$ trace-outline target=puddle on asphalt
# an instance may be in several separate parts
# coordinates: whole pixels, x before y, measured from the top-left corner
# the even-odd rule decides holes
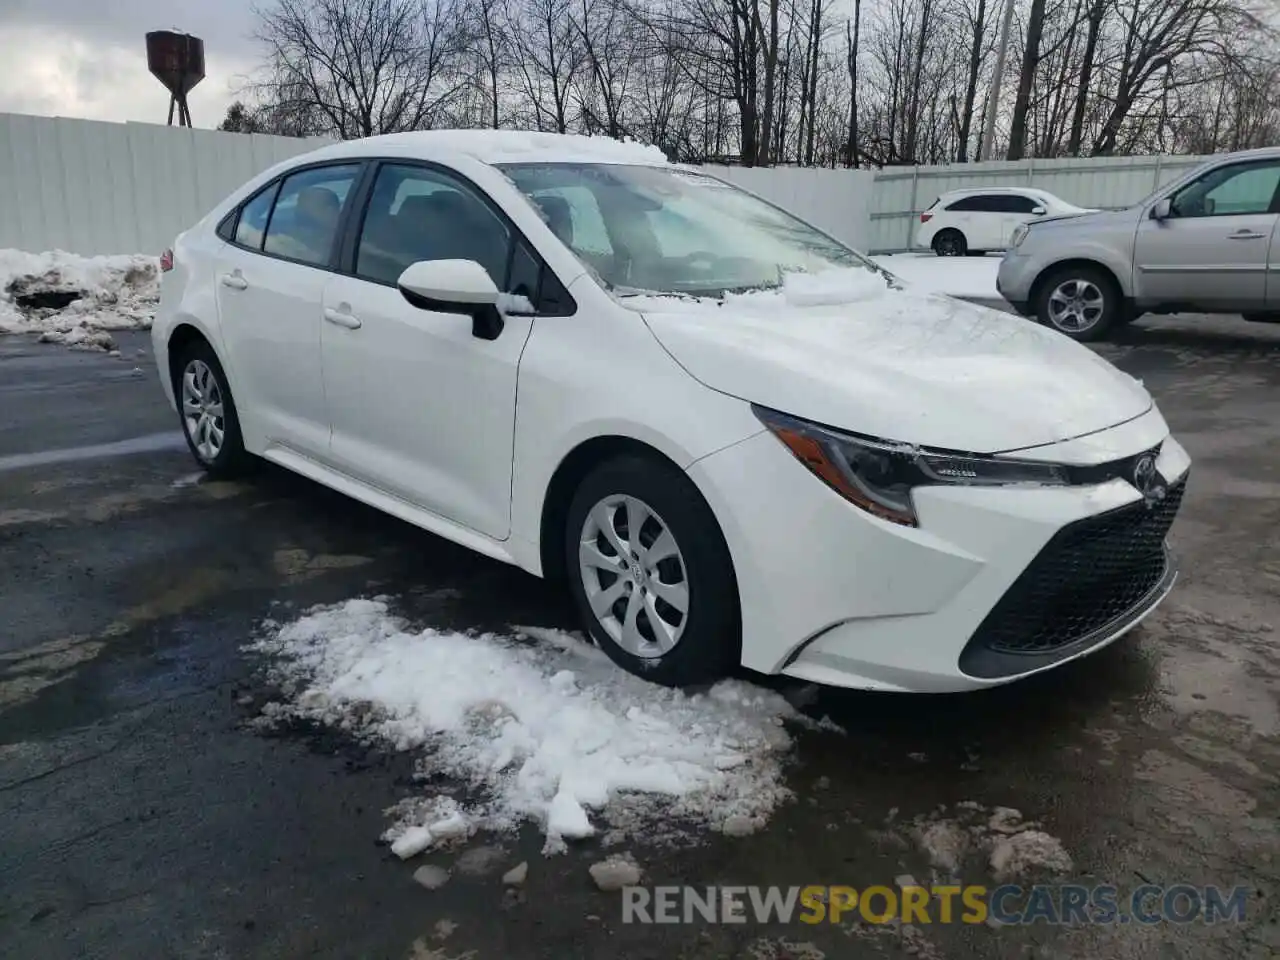
[[[160,451],[185,449],[186,443],[181,433],[170,431],[162,433],[151,434],[116,442],[14,455],[0,457],[0,472],[69,462]]]
[[[1189,651],[1181,651],[1175,656],[1167,657],[1161,665],[1163,700],[1175,710],[1185,714],[1203,711],[1213,711],[1242,720],[1250,725],[1257,734],[1267,736],[1280,735],[1280,709],[1277,705],[1275,692],[1265,680],[1252,674],[1247,662],[1227,659],[1221,656],[1196,654]]]

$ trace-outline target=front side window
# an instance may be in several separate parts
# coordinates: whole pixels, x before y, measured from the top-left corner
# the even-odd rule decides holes
[[[267,227],[263,249],[267,253],[318,266],[328,265],[331,259],[343,204],[359,172],[359,165],[346,165],[307,169],[291,175],[283,180]]]
[[[407,266],[421,260],[456,259],[474,260],[484,266],[500,289],[505,284],[510,232],[504,223],[467,185],[444,172],[408,165],[386,164],[380,168],[369,201],[357,248],[355,273],[363,278],[393,285]]]
[[[651,292],[717,296],[729,291],[777,287],[787,272],[815,272],[848,267],[874,268],[856,253],[797,218],[729,184],[706,175],[675,168],[587,163],[502,164],[502,170],[528,198],[561,240],[609,287],[625,292]]]
[[[1223,167],[1212,170],[1178,190],[1171,200],[1171,210],[1176,217],[1187,218],[1280,212],[1280,161],[1271,160]]]
[[[1010,213],[1029,214],[1033,212],[1037,206],[1043,206],[1043,202],[1034,198],[1020,195],[1011,194],[1006,197],[1001,199],[1005,200],[1005,211]]]

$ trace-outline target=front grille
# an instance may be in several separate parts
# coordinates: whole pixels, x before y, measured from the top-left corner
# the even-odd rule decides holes
[[[1186,485],[1185,477],[1150,508],[1142,501],[1072,523],[1057,533],[1026,568],[977,629],[960,656],[960,668],[973,676],[992,677],[1023,672],[1062,658],[1116,630],[1145,610],[1159,596],[1159,589],[1172,574],[1164,541],[1180,506]]]

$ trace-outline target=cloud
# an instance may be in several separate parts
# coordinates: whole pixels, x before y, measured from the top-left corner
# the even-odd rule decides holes
[[[176,23],[149,23],[149,18],[133,16],[139,0],[126,0],[124,4],[98,2],[81,10],[68,9],[72,4],[58,3],[56,11],[44,11],[33,6],[0,12],[0,111],[118,121],[166,122],[169,94],[147,70],[144,35],[148,30],[177,28],[205,39],[206,77],[188,96],[194,124],[214,128],[257,61],[255,46],[247,37],[253,26],[252,14],[235,0],[219,10],[234,22],[212,23],[209,16],[217,5],[209,2],[195,7],[202,15],[177,19]]]

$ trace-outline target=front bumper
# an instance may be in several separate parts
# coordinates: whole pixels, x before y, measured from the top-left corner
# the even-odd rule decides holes
[[[1031,294],[1037,271],[1030,258],[1019,255],[1014,249],[1006,252],[999,266],[996,279],[997,292],[1021,314],[1027,315],[1031,309]]]
[[[1068,638],[1035,635],[1035,613],[1047,603],[1043,590],[1053,574],[1054,542],[1115,512],[1145,508],[1140,493],[1124,479],[1078,487],[933,487],[916,490],[917,529],[882,522],[851,505],[817,480],[770,434],[764,433],[694,463],[689,472],[717,513],[733,556],[742,606],[743,664],[751,669],[840,686],[911,692],[945,692],[997,685],[1050,668],[1098,649],[1127,631],[1159,603],[1173,582],[1173,566],[1162,562],[1152,582],[1129,583],[1120,609],[1097,592],[1110,581],[1098,565],[1108,557],[1077,551],[1075,571],[1063,568],[1063,603],[1075,602],[1085,618]],[[1127,455],[1162,444],[1156,467],[1172,489],[1185,480],[1190,460],[1156,411],[1123,427]],[[1031,649],[1017,652],[1009,648],[1022,635],[1030,637]],[[1123,568],[1123,551],[1113,556],[1113,570]],[[1090,604],[1094,595],[1106,615],[1100,617]],[[1157,537],[1163,559],[1163,529]]]

